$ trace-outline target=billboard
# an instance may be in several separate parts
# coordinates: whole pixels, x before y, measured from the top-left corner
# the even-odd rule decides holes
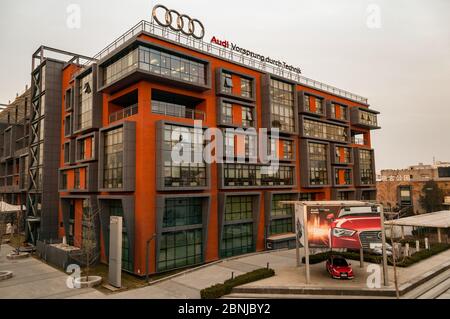
[[[310,248],[333,248],[362,249],[372,249],[380,247],[382,238],[381,229],[381,219],[379,207],[368,207],[322,206],[307,206],[307,219],[305,224],[302,208],[298,213],[296,210],[296,230],[299,235],[301,246],[304,244],[304,227],[307,227],[308,233],[308,243]]]

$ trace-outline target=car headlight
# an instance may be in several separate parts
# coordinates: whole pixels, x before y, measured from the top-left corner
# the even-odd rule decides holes
[[[333,236],[338,237],[351,237],[356,231],[348,229],[340,228],[333,228],[332,233]]]

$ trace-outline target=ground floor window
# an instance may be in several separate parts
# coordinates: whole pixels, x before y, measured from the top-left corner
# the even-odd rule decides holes
[[[280,234],[293,232],[293,224],[292,217],[288,217],[290,218],[275,219],[271,220],[270,229],[270,235],[275,235]]]
[[[200,227],[199,229],[185,230],[180,231],[163,233],[160,240],[160,244],[158,264],[158,271],[162,271],[197,264],[203,262],[203,249],[202,230]]]
[[[224,226],[221,246],[221,250],[220,254],[222,258],[251,252],[255,251],[255,247],[253,239],[253,223],[244,223],[240,224],[233,224]]]

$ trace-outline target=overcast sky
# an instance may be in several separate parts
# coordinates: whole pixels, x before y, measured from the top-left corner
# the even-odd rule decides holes
[[[302,68],[303,75],[369,98],[371,107],[381,112],[378,120],[383,129],[373,132],[372,139],[376,154],[376,169],[399,168],[421,162],[431,163],[434,157],[438,160],[450,162],[450,1],[446,0],[300,0],[254,1],[230,0],[223,1],[193,0],[152,1],[148,0],[0,0],[0,104],[12,100],[17,92],[21,93],[30,81],[31,55],[42,44],[90,56],[94,55],[140,20],[150,20],[152,5],[160,3],[201,20],[206,28],[206,42],[214,35],[258,53],[282,60]],[[77,4],[81,11],[79,28],[69,28],[67,8],[71,4]]]

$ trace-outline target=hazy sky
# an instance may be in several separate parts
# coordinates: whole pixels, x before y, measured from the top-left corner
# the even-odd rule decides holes
[[[399,168],[419,162],[431,162],[434,156],[439,160],[450,160],[450,0],[374,0],[370,1],[348,0],[300,0],[255,1],[229,0],[223,1],[191,0],[187,1],[111,0],[0,0],[0,103],[9,101],[30,82],[31,54],[42,44],[90,56],[94,55],[140,20],[150,20],[152,6],[159,2],[201,20],[206,28],[206,42],[214,35],[224,38],[252,51],[280,59],[302,68],[303,75],[367,97],[372,107],[380,112],[379,122],[383,129],[373,132],[372,139],[376,154],[376,169]],[[77,4],[81,10],[80,28],[69,28],[67,8],[71,4]],[[377,7],[380,14],[377,20]]]

